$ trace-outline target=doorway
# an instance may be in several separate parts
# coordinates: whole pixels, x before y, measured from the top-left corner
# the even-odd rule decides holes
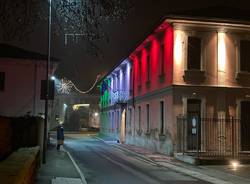
[[[241,125],[240,129],[241,133],[241,151],[250,151],[250,101],[242,101],[241,104]]]
[[[187,150],[191,150],[189,151],[200,149],[201,144],[201,128],[200,123],[201,117],[201,100],[199,99],[188,99],[187,102]]]
[[[121,143],[125,143],[125,139],[126,129],[126,110],[125,109],[122,111],[121,120],[120,135],[120,141]]]

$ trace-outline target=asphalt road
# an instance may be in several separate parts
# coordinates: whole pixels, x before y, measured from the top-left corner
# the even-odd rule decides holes
[[[74,136],[66,135],[65,143],[64,148],[69,151],[84,175],[88,184],[163,184],[203,184],[208,183],[191,177],[160,166],[153,162],[150,162],[147,160],[137,156],[130,152],[131,153],[119,149],[112,145],[103,142],[95,138],[95,136],[79,136],[73,135]]]

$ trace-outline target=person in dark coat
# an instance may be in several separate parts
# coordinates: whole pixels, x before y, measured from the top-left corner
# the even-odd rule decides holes
[[[60,150],[60,146],[63,145],[64,139],[64,129],[62,125],[58,125],[57,130],[57,150]]]

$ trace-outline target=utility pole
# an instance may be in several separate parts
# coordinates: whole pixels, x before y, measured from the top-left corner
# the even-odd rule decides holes
[[[46,163],[46,159],[47,141],[47,133],[48,115],[48,109],[49,91],[49,71],[50,67],[51,43],[51,0],[48,0],[48,34],[48,42],[47,49],[48,56],[46,64],[46,80],[45,97],[45,111],[44,128],[44,132],[43,149],[43,162],[44,164]]]

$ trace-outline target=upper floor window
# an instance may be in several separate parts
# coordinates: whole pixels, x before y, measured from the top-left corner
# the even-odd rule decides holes
[[[150,81],[150,54],[148,54],[147,57],[147,62],[146,60],[147,66],[147,81]]]
[[[0,91],[4,91],[5,85],[5,72],[0,72]]]
[[[248,40],[241,40],[240,43],[240,69],[241,71],[250,72],[250,41]]]
[[[133,91],[131,91],[133,88],[134,79],[133,72],[132,68],[131,66],[129,73],[129,80],[130,78],[129,83],[129,89],[131,93]]]
[[[160,71],[159,69],[160,75],[163,75],[165,71],[164,70],[165,64],[164,66],[165,62],[164,64],[165,59],[164,61],[165,57],[164,59],[164,45],[163,43],[160,47]]]
[[[141,60],[139,60],[138,67],[139,67],[138,70],[138,85],[140,86],[141,85],[142,77],[141,78],[142,74],[142,64]]]
[[[189,38],[188,36],[188,45],[187,62],[187,69],[190,70],[200,70],[201,68],[201,38],[197,37],[190,36]]]

